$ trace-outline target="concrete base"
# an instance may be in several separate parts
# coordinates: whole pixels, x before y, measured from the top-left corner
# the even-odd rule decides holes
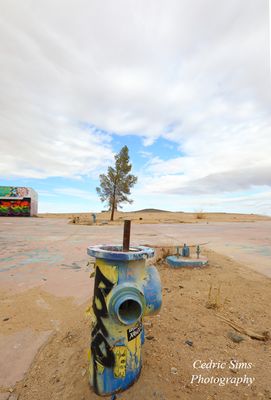
[[[209,260],[205,257],[196,258],[192,256],[190,257],[185,257],[173,255],[172,256],[168,256],[166,259],[168,265],[173,268],[188,267],[203,267],[207,265]]]

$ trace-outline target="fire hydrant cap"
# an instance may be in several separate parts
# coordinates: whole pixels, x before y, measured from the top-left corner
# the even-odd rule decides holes
[[[154,257],[154,249],[148,247],[140,246],[135,247],[131,247],[127,253],[122,251],[123,247],[120,245],[98,245],[96,246],[92,246],[88,247],[87,251],[88,255],[97,258],[101,258],[111,260],[127,261],[134,260],[139,260]]]

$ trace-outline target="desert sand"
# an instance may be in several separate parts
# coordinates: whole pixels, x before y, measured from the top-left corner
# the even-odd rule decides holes
[[[114,221],[110,221],[110,212],[106,211],[106,212],[95,213],[96,217],[96,222],[98,225],[107,223],[113,225],[122,224],[125,219],[131,220],[134,225],[134,223],[141,224],[182,223],[217,222],[249,222],[270,220],[271,217],[265,215],[249,214],[227,213],[209,213],[202,211],[192,213],[180,212],[174,212],[152,209],[146,209],[133,212],[126,212],[116,211],[114,215]],[[93,218],[92,216],[93,212],[87,213],[63,213],[39,214],[38,217],[51,218],[67,218],[76,223],[85,224],[93,224]]]

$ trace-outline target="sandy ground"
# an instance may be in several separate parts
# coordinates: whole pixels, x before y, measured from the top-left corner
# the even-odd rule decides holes
[[[95,213],[98,225],[107,223],[113,225],[117,225],[122,224],[125,219],[130,219],[133,223],[141,224],[182,223],[218,222],[249,222],[271,220],[271,217],[262,215],[252,214],[219,213],[206,213],[202,211],[192,213],[176,212],[158,211],[147,209],[143,211],[129,212],[124,212],[116,211],[114,215],[114,221],[110,221],[110,212]],[[44,218],[68,218],[72,221],[74,218],[76,223],[85,224],[93,224],[93,219],[91,211],[90,213],[79,213],[69,214],[65,213],[61,214],[39,214],[39,217]]]
[[[210,266],[204,269],[171,269],[163,262],[158,263],[163,287],[163,307],[159,315],[145,320],[147,337],[143,352],[144,365],[140,379],[132,388],[116,397],[120,399],[240,399],[271,399],[270,369],[271,365],[270,342],[255,340],[244,334],[239,334],[244,340],[239,343],[233,342],[228,335],[237,332],[226,323],[220,319],[219,314],[243,327],[261,333],[270,329],[271,312],[270,303],[270,280],[214,252],[208,251]],[[90,329],[90,319],[84,315],[88,303],[75,308],[69,299],[61,300],[36,289],[14,298],[13,306],[9,309],[9,315],[18,314],[16,304],[20,304],[28,310],[27,315],[28,323],[35,331],[51,329],[52,310],[56,321],[61,313],[65,313],[65,319],[36,356],[26,377],[15,388],[14,393],[22,400],[50,399],[83,400],[99,398],[89,389],[87,373],[87,351]],[[191,383],[192,375],[200,375],[204,377],[254,377],[252,385],[238,384],[228,384],[224,386],[200,383]],[[221,362],[227,363],[225,369],[199,370],[192,367],[195,360]],[[16,324],[6,321],[5,330],[16,331],[20,325],[19,319]],[[42,310],[35,300],[38,295],[46,305]],[[236,360],[240,365],[236,368],[231,368],[230,360]],[[186,343],[187,339],[192,342],[192,346]]]
[[[236,332],[234,328],[220,318],[221,315],[234,322],[240,327],[261,333],[270,330],[271,312],[270,279],[233,260],[209,249],[235,256],[239,261],[248,260],[248,265],[264,273],[270,271],[270,222],[264,217],[253,216],[255,222],[248,222],[252,216],[241,216],[247,219],[239,224],[216,222],[195,219],[196,224],[136,225],[132,231],[133,243],[148,244],[160,251],[157,246],[181,244],[185,238],[199,240],[208,235],[209,244],[203,247],[203,252],[209,257],[210,265],[205,269],[170,269],[163,261],[157,262],[163,284],[163,307],[159,315],[148,319],[146,325],[147,338],[143,352],[144,361],[141,377],[133,387],[117,397],[121,399],[242,399],[271,399],[270,374],[270,341],[260,341],[239,333],[245,339],[237,344],[227,335]],[[89,277],[92,267],[86,254],[87,245],[101,243],[120,243],[121,226],[101,224],[88,226],[69,224],[67,220],[38,218],[28,219],[1,218],[0,223],[1,244],[0,249],[0,299],[1,303],[0,318],[0,400],[72,399],[76,400],[99,399],[88,386],[87,371],[87,353],[90,331],[90,319],[85,316],[85,310],[91,301],[93,279]],[[255,378],[251,386],[229,384],[224,386],[191,383],[192,374],[204,377],[218,376],[223,377],[250,377]],[[195,370],[192,363],[197,360],[227,363],[225,369]],[[251,364],[251,368],[229,369],[231,360]],[[159,219],[150,213],[156,223]],[[185,340],[193,341],[191,347]],[[269,267],[268,271],[263,267],[265,263]]]

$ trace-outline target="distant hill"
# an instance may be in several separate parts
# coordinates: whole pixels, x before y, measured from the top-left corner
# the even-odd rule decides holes
[[[158,213],[165,212],[172,212],[170,211],[157,209],[151,208],[147,208],[149,209],[145,209],[134,211],[136,213],[145,213],[143,212],[150,213],[155,213],[160,212]]]

